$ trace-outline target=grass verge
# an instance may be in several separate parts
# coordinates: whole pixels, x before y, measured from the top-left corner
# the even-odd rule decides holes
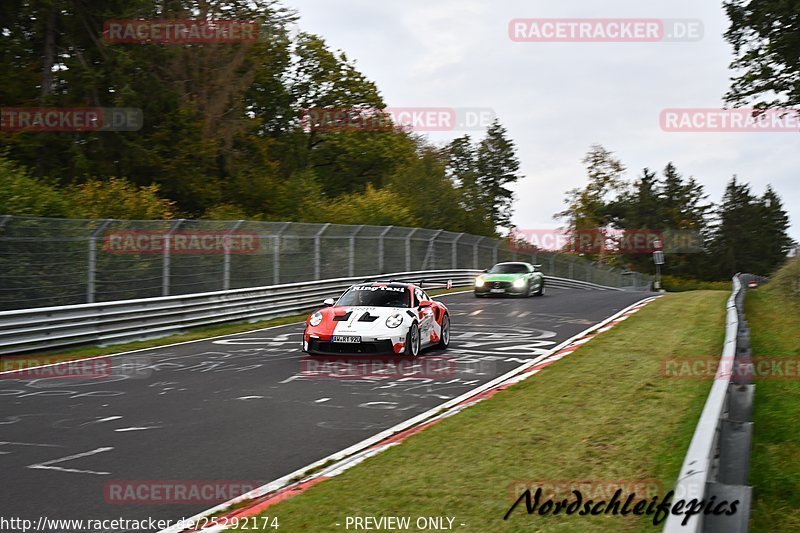
[[[240,322],[204,327],[194,328],[186,332],[159,338],[130,342],[102,347],[96,346],[79,346],[74,348],[55,351],[17,355],[0,355],[0,371],[9,370],[15,370],[20,368],[20,360],[24,360],[25,367],[110,355],[185,342],[240,333],[304,321],[309,313],[295,315],[254,322]],[[468,290],[469,287],[442,289],[427,291],[431,296]]]
[[[667,295],[539,374],[441,422],[332,479],[311,488],[307,492],[269,508],[262,516],[278,517],[281,527],[290,531],[344,531],[347,516],[410,516],[413,524],[418,517],[454,516],[453,529],[460,531],[660,531],[651,518],[611,516],[528,516],[522,503],[506,522],[502,518],[513,502],[513,492],[521,483],[535,486],[567,480],[617,484],[660,484],[660,495],[672,488],[712,382],[708,381],[667,379],[661,376],[661,361],[671,357],[720,356],[724,337],[725,304],[728,294],[720,291],[699,291]]]
[[[794,379],[772,380],[767,378],[756,380],[753,421],[753,444],[749,483],[753,486],[753,502],[751,512],[750,530],[754,532],[781,531],[800,531],[800,424],[800,383],[795,372]],[[750,329],[755,364],[761,358],[800,358],[800,282],[800,262],[794,262],[794,281],[788,280],[787,268],[778,274],[771,284],[747,293],[745,313]]]

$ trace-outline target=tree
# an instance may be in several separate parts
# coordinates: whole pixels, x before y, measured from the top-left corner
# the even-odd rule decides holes
[[[759,107],[787,107],[800,105],[800,8],[800,0],[727,0],[724,5],[731,24],[724,37],[733,45],[735,58],[731,67],[737,71],[725,100],[736,105],[755,104]]]
[[[520,177],[517,173],[520,166],[514,143],[507,137],[507,131],[496,119],[489,128],[485,137],[478,146],[475,158],[475,165],[477,176],[477,182],[483,204],[487,209],[489,217],[494,226],[511,227],[512,207],[514,196],[512,191],[507,187],[518,181]]]
[[[477,159],[476,148],[468,134],[452,140],[444,150],[447,163],[445,170],[446,175],[456,189],[459,197],[458,202],[463,212],[464,225],[462,230],[473,234],[488,235],[494,235],[495,227],[490,216],[491,207],[485,200],[485,196],[481,189],[478,178],[476,161]]]
[[[759,257],[762,262],[761,272],[770,273],[777,267],[783,263],[792,247],[793,241],[788,234],[788,229],[790,225],[787,213],[784,209],[782,201],[772,187],[768,186],[764,194],[757,203],[759,211],[761,212],[759,230],[759,242],[760,246]]]
[[[728,185],[718,212],[719,223],[714,230],[710,245],[711,253],[709,258],[716,268],[717,275],[728,278],[739,272],[768,275],[785,260],[792,242],[787,233],[788,225],[788,217],[777,194],[769,187],[761,198],[752,195],[749,185],[738,182],[735,176]]]
[[[614,203],[615,196],[623,191],[624,186],[623,175],[625,171],[624,165],[612,152],[597,144],[592,146],[582,161],[586,166],[587,175],[589,182],[584,188],[576,188],[567,192],[568,197],[565,201],[568,208],[557,214],[557,218],[565,219],[567,232],[573,236],[582,231],[601,232],[605,230],[614,219],[614,211],[618,211]],[[585,253],[589,258],[598,259],[604,251],[599,249],[599,253]],[[572,242],[568,247],[567,251],[575,249]]]

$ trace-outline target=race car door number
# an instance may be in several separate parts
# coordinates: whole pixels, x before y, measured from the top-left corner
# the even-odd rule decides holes
[[[332,338],[332,342],[337,343],[361,343],[361,336],[355,336],[333,335]]]

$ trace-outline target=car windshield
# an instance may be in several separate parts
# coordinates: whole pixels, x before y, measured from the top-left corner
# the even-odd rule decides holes
[[[493,267],[488,273],[495,274],[509,274],[524,273],[528,273],[529,271],[528,267],[523,264],[516,263],[512,264],[498,264]]]
[[[405,287],[380,285],[374,286],[357,286],[353,287],[341,297],[337,305],[340,306],[359,306],[382,307],[409,307],[409,293]]]

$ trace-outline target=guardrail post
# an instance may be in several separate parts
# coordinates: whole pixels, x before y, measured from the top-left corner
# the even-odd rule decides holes
[[[321,277],[321,249],[320,242],[321,236],[327,229],[330,225],[330,223],[326,223],[314,236],[314,279],[318,281]]]
[[[12,218],[12,215],[3,215],[1,219],[0,217],[0,228],[4,227],[8,221]]]
[[[104,219],[101,223],[89,237],[88,246],[87,276],[86,303],[95,303],[95,298],[96,265],[97,247],[97,238],[102,231],[109,225],[112,219]],[[0,226],[2,228],[6,221],[5,217]]]
[[[172,234],[186,219],[178,219],[172,226],[165,235],[164,240],[163,260],[162,269],[162,296],[169,296],[170,290],[170,260],[171,256],[170,252],[171,248],[171,238]]]
[[[355,277],[355,239],[359,232],[366,226],[362,224],[358,226],[354,233],[351,234],[349,238],[349,277]]]
[[[417,232],[419,228],[414,228],[407,236],[405,242],[405,247],[406,265],[405,270],[408,272],[412,271],[411,252],[411,239],[413,235]]]
[[[384,240],[385,236],[394,226],[387,226],[384,230],[379,236],[378,249],[379,247],[379,254],[378,261],[379,259],[378,270],[379,275],[384,273],[384,264],[385,260],[384,255]]]
[[[286,222],[281,227],[276,234],[272,237],[273,245],[273,285],[280,285],[280,239],[282,234],[288,227],[292,223]]]
[[[230,237],[225,243],[225,251],[223,259],[223,290],[230,290],[230,248],[231,246]],[[226,236],[229,237],[245,221],[243,220],[238,220],[231,229],[227,231]]]
[[[464,233],[460,233],[453,241],[451,247],[451,264],[453,270],[457,269],[457,244],[460,239],[464,236]]]

